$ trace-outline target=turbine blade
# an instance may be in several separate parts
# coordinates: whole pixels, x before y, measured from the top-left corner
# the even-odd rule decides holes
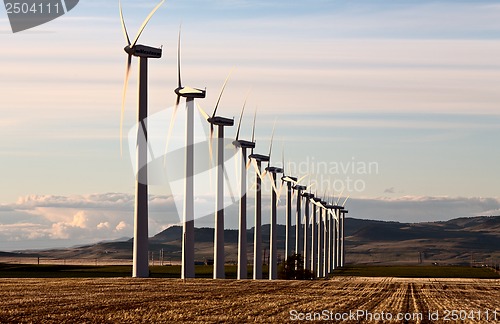
[[[212,167],[213,155],[213,140],[214,128],[213,124],[210,124],[210,128],[209,143],[209,150],[210,164],[211,162],[210,167]]]
[[[238,124],[236,136],[235,140],[237,141],[239,140],[239,136],[240,132],[242,119],[246,105],[247,101],[250,91],[249,91],[245,99],[241,112]]]
[[[275,183],[273,175],[270,172],[266,174],[270,177],[269,178],[272,186],[272,188],[277,196],[278,194],[278,190]]]
[[[168,148],[172,132],[176,117],[180,100],[180,96],[177,96],[176,101],[172,115],[168,131],[166,145],[165,149],[164,162],[164,166],[166,163],[166,157],[168,152]]]
[[[257,109],[256,107],[254,114],[253,124],[252,133],[252,140],[250,141],[255,142],[255,131],[256,121]]]
[[[299,183],[309,176],[307,173],[306,175],[305,175],[297,180],[297,183]]]
[[[133,44],[132,42],[132,47],[135,46],[139,38],[147,24],[151,18],[154,14],[165,1],[166,0],[161,0],[159,4],[154,8],[146,18],[140,28],[135,38]]]
[[[336,203],[337,207],[338,206],[342,195],[344,191],[344,189],[343,189],[340,194]]]
[[[350,196],[347,196],[342,205],[342,207],[344,207],[346,203]]]
[[[181,51],[180,49],[181,45],[181,26],[179,27],[178,40],[177,59],[178,80],[178,88],[180,88],[182,87],[181,76],[181,59],[180,61]]]
[[[263,177],[258,167],[257,162],[253,159],[251,159],[252,163],[252,165],[254,168],[256,172],[257,176],[259,176],[260,179],[263,180]]]
[[[275,119],[272,132],[270,143],[269,155],[269,159],[268,166],[271,165],[271,157],[273,142],[275,130],[276,123],[276,119]]]
[[[213,112],[212,117],[213,119],[216,115],[216,114],[221,98],[223,94],[228,81],[232,73],[233,69],[229,72],[229,73],[224,82],[220,93],[215,107]]]
[[[197,102],[197,107],[199,111],[206,120],[208,120],[210,117],[202,108]]]
[[[280,199],[280,197],[282,193],[283,188],[285,187],[284,185],[284,181],[281,181],[281,185],[278,193],[278,202]]]
[[[131,62],[132,58],[129,54],[128,57],[126,64],[126,71],[124,84],[122,98],[121,112],[120,121],[120,153],[122,157],[123,151],[123,125],[124,115],[125,105],[126,95],[130,73]]]
[[[250,167],[252,162],[252,159],[248,159],[246,166],[247,171]]]
[[[284,146],[283,144],[282,153],[282,163],[283,175],[286,175],[285,170],[285,161]]]
[[[121,3],[121,1],[119,0],[119,4],[120,18],[122,26],[122,29],[128,45],[130,46],[131,44],[130,40],[126,27],[124,20]]]

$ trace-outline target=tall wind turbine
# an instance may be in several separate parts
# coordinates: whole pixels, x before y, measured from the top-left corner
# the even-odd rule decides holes
[[[148,115],[148,95],[147,91],[148,63],[148,58],[161,58],[163,49],[137,44],[139,38],[150,19],[158,9],[165,2],[162,0],[150,13],[146,18],[140,28],[133,42],[131,42],[124,21],[121,3],[119,1],[120,18],[127,45],[124,49],[128,55],[122,101],[120,125],[120,147],[122,153],[122,141],[124,110],[124,106],[130,71],[132,56],[139,57],[139,82],[138,86],[139,90],[138,119],[138,128],[136,152],[137,158],[137,168],[136,191],[134,210],[134,233],[133,256],[133,264],[132,277],[149,277],[148,258],[148,192],[147,177],[148,145],[146,120]]]
[[[314,196],[310,193],[305,192],[301,194],[304,199],[305,206],[304,215],[304,268],[307,269],[313,270],[313,267],[311,265],[311,260],[314,259],[313,255],[314,255],[311,249],[314,243],[309,241],[309,236],[313,242],[313,235],[315,235],[314,222],[312,222],[311,231],[311,235],[309,235],[309,223],[316,218],[311,216],[310,205],[310,199]]]
[[[297,184],[292,188],[297,192],[296,211],[296,226],[295,230],[296,234],[296,239],[295,246],[296,254],[300,254],[301,250],[301,228],[302,214],[301,216],[302,210],[301,204],[302,202],[302,192],[308,188],[302,185]],[[305,253],[302,256],[304,257]]]
[[[316,268],[317,272],[317,277],[319,278],[323,277],[323,264],[322,251],[323,247],[324,231],[322,217],[323,219],[321,204],[320,206],[321,199],[318,197],[313,197],[311,201],[314,206],[314,214],[318,213],[317,218],[317,246],[316,255],[317,264]]]
[[[331,260],[332,258],[331,265],[331,270],[335,270],[338,266],[337,257],[338,257],[339,235],[339,219],[340,211],[344,208],[335,204],[331,204],[333,205],[329,205],[330,209],[330,212],[329,212],[333,219],[332,227],[332,231],[333,239],[331,243]]]
[[[176,103],[171,121],[167,143],[170,136],[178,106],[180,102],[181,97],[186,98],[186,112],[187,116],[186,121],[185,154],[185,191],[183,210],[182,258],[181,279],[194,278],[195,274],[194,267],[194,108],[194,99],[199,98],[205,98],[206,94],[206,90],[199,89],[186,86],[182,86],[181,71],[180,29],[179,31],[177,60],[178,74],[178,86],[174,91],[177,95]]]
[[[212,153],[211,145],[214,131],[214,126],[217,126],[217,145],[216,149],[217,155],[217,159],[216,178],[217,176],[216,193],[215,221],[214,244],[214,264],[213,279],[224,279],[225,275],[225,271],[224,266],[225,262],[224,249],[224,175],[225,171],[224,162],[224,127],[230,127],[234,125],[234,119],[218,116],[216,116],[217,110],[225,88],[230,75],[229,74],[223,85],[215,107],[211,117],[200,109],[207,119],[210,124],[210,156]]]
[[[254,246],[253,279],[262,279],[262,210],[262,206],[261,202],[262,198],[262,179],[261,166],[262,162],[269,162],[269,156],[254,153],[252,147],[252,152],[249,156],[250,161],[254,167],[256,173],[255,196],[255,211]],[[255,130],[252,136],[252,142],[254,142]]]
[[[345,210],[345,209],[341,211],[342,220],[341,223],[342,224],[341,229],[341,255],[340,266],[341,268],[344,267],[345,257],[345,214],[349,213],[348,212],[348,210]]]
[[[280,190],[283,188],[283,184],[286,183],[287,190],[286,203],[286,218],[285,249],[285,261],[287,260],[292,250],[290,237],[291,227],[292,197],[292,186],[297,183],[297,178],[292,176],[286,175],[284,158],[284,153],[283,155],[283,175],[281,179],[282,181],[282,186]]]
[[[323,217],[324,226],[323,227],[324,231],[323,238],[324,236],[323,243],[323,273],[324,277],[327,277],[329,272],[328,267],[328,261],[329,247],[328,243],[329,233],[329,224],[328,220],[329,220],[327,207],[326,209],[327,202],[323,200],[320,201]]]
[[[239,214],[238,248],[238,261],[237,278],[238,280],[247,279],[248,272],[247,267],[248,260],[247,255],[247,194],[246,196],[247,188],[247,149],[254,149],[255,147],[254,135],[255,125],[255,114],[254,117],[254,122],[252,136],[252,140],[248,141],[239,139],[242,118],[243,116],[246,104],[246,99],[241,112],[235,140],[233,143],[234,146],[241,149],[240,178],[240,191]]]
[[[317,222],[316,213],[316,205],[312,203],[312,212],[310,212],[310,216],[311,222],[311,249],[310,253],[311,255],[310,269],[314,275],[316,274],[317,262],[317,248],[318,244],[317,242],[318,236],[317,238],[318,232],[316,222]],[[313,193],[304,193],[303,195],[306,199],[306,208],[310,211],[311,203],[315,197]]]
[[[271,138],[271,142],[270,146],[268,166],[265,171],[269,174],[272,186],[271,197],[271,204],[270,227],[270,240],[269,238],[270,246],[269,276],[270,280],[277,280],[277,235],[276,231],[277,223],[277,193],[276,186],[277,174],[283,173],[283,169],[278,167],[271,166],[272,145],[274,134],[274,127],[273,130],[273,134]]]

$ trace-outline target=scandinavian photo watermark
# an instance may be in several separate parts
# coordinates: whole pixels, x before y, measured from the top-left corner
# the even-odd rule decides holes
[[[33,28],[39,26],[62,16],[70,11],[78,4],[79,0],[4,0],[4,4],[10,23],[13,34],[14,33]]]

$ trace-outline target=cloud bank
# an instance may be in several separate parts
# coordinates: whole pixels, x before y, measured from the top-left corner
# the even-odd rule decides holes
[[[104,193],[98,194],[65,196],[43,195],[32,195],[19,198],[15,203],[0,205],[0,250],[6,251],[11,250],[44,248],[70,246],[133,236],[133,213],[134,199],[133,195],[120,193]],[[443,221],[454,218],[484,215],[500,215],[500,198],[403,196],[398,198],[389,198],[355,199],[349,200],[346,207],[350,210],[350,217],[367,219],[408,222]],[[179,221],[173,198],[169,196],[151,195],[149,201],[150,205],[149,232],[151,236]],[[237,208],[235,204],[226,210],[226,228],[237,228]],[[265,194],[263,200],[263,224],[268,223],[270,200]],[[248,198],[248,227],[253,227],[253,197]],[[197,226],[213,226],[213,217],[209,216],[195,221]],[[285,218],[284,199],[283,196],[279,209],[278,223],[284,223]]]

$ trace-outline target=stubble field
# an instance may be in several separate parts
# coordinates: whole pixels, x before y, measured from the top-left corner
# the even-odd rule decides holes
[[[459,322],[463,323],[500,322],[500,280],[456,279],[417,279],[341,277],[336,279],[306,282],[292,281],[243,281],[198,279],[185,281],[174,279],[138,279],[124,278],[102,279],[0,279],[0,323],[22,322],[49,323],[138,323],[143,322],[166,323],[185,322],[189,323],[224,322],[234,323],[257,322],[272,323],[295,322],[315,316],[317,320],[345,318],[345,323],[374,323],[388,322],[389,313],[394,323],[418,323]],[[399,313],[407,318],[398,320]],[[454,321],[458,317],[466,320]],[[366,312],[363,316],[358,311]]]

